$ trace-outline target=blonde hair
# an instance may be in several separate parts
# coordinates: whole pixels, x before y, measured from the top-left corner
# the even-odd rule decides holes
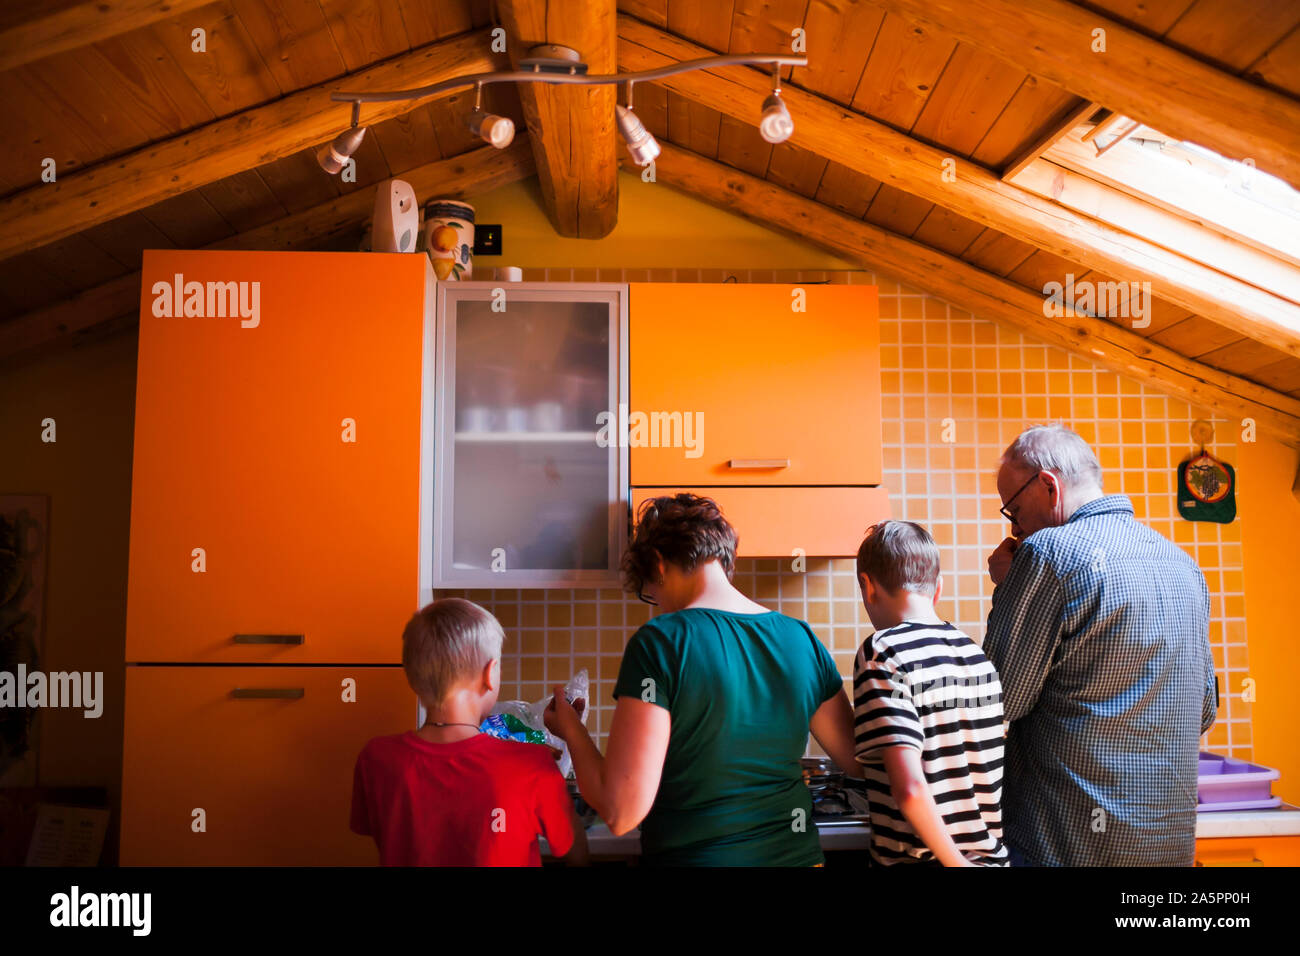
[[[433,704],[441,703],[457,685],[476,676],[489,661],[500,658],[504,635],[503,629],[495,617],[479,605],[461,598],[443,598],[434,601],[414,614],[404,629],[402,663],[409,684],[422,701]]]

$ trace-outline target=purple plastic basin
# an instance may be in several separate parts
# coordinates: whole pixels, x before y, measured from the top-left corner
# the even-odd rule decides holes
[[[1202,751],[1199,756],[1198,783],[1198,811],[1257,809],[1271,808],[1280,804],[1280,797],[1271,796],[1271,782],[1280,777],[1280,772],[1275,769],[1253,764],[1249,762]]]

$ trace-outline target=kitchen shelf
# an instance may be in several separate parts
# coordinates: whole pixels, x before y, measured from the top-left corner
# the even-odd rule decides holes
[[[503,444],[525,442],[550,443],[573,443],[590,442],[595,443],[598,433],[593,431],[543,432],[522,431],[510,432],[455,432],[457,443],[480,443]]]

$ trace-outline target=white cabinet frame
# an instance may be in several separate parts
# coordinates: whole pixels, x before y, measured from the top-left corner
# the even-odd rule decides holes
[[[538,283],[469,281],[436,283],[436,307],[426,316],[421,447],[420,603],[428,603],[434,589],[497,588],[620,588],[619,564],[626,544],[628,520],[628,449],[618,430],[620,406],[628,402],[628,285],[611,283]],[[545,570],[528,569],[496,571],[453,567],[452,554],[454,520],[473,517],[456,514],[452,479],[441,479],[455,474],[456,329],[448,310],[459,300],[491,301],[497,289],[504,290],[507,306],[511,297],[519,296],[531,301],[600,302],[609,303],[609,391],[607,408],[613,414],[608,451],[608,567],[603,569]]]

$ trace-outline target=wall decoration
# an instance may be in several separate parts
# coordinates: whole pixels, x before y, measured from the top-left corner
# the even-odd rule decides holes
[[[15,674],[21,663],[29,673],[40,669],[43,649],[45,579],[47,564],[49,498],[41,495],[0,495],[0,670]],[[0,787],[33,786],[37,783],[38,712],[24,707],[0,707]]]
[[[469,280],[472,274],[472,251],[474,244],[474,207],[462,202],[440,199],[430,201],[426,206],[423,232],[424,248],[431,260],[438,280]]]
[[[1200,419],[1191,425],[1192,439],[1200,444],[1199,450],[1186,458],[1177,468],[1177,501],[1179,514],[1187,520],[1222,523],[1230,523],[1236,518],[1235,491],[1235,471],[1230,465],[1217,459],[1205,451],[1204,444],[1213,439],[1213,425]]]

